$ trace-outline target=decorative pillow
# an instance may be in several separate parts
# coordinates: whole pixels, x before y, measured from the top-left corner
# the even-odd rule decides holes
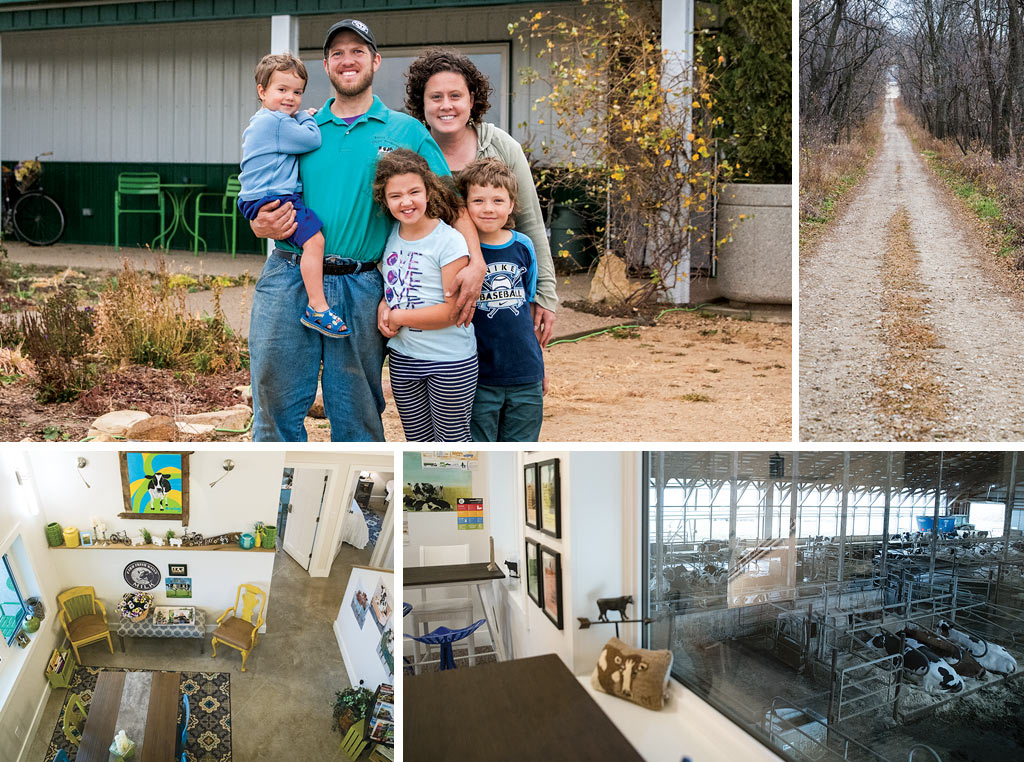
[[[596,690],[623,698],[653,711],[662,709],[667,698],[673,655],[670,650],[650,650],[631,647],[614,636],[604,645],[591,679],[592,686]]]

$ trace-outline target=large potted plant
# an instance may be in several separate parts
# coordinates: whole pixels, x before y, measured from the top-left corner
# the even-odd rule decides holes
[[[734,181],[720,191],[718,203],[719,239],[728,239],[718,245],[718,293],[734,302],[788,304],[792,303],[792,221],[791,25],[789,0],[725,0],[697,22],[711,29],[716,45],[703,48],[726,59],[716,84],[717,113],[722,119],[719,146],[727,162],[738,167]]]
[[[343,691],[336,692],[333,710],[334,728],[344,735],[353,724],[366,717],[373,694],[367,689],[360,687],[351,687]]]

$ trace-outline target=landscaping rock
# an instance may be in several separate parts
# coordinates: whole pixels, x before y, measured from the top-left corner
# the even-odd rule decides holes
[[[106,432],[91,428],[87,431],[86,438],[87,440],[95,442],[110,442],[117,441],[115,438]]]
[[[247,404],[239,404],[229,408],[216,411],[195,414],[180,417],[178,421],[178,428],[186,433],[209,433],[205,432],[184,431],[179,424],[186,424],[198,426],[209,425],[212,431],[216,429],[226,429],[234,431],[241,431],[248,426],[252,411]]]
[[[125,435],[127,439],[138,441],[174,441],[177,437],[177,429],[173,419],[166,415],[155,415],[142,420],[128,427]]]
[[[216,428],[213,424],[203,423],[192,423],[183,421],[179,421],[174,424],[178,432],[191,436],[210,436],[214,434]]]
[[[148,412],[137,410],[119,410],[107,413],[99,417],[91,424],[90,431],[103,432],[112,438],[125,436],[128,428],[150,416]],[[102,439],[98,441],[112,441],[112,439]]]
[[[601,302],[622,303],[631,295],[634,290],[626,274],[626,265],[624,260],[611,253],[601,257],[592,281],[588,299],[593,303]]]

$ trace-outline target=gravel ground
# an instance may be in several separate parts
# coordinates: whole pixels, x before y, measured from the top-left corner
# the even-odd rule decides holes
[[[930,173],[897,123],[892,101],[885,102],[884,143],[872,169],[839,221],[800,262],[800,423],[802,441],[888,441],[894,438],[893,427],[874,402],[880,391],[872,380],[885,371],[886,342],[881,329],[882,260],[886,244],[884,232],[891,216],[901,204],[909,212],[912,236],[919,258],[918,277],[925,289],[929,321],[937,336],[937,347],[929,352],[928,363],[934,378],[948,393],[949,408],[927,435],[928,440],[1018,441],[1024,438],[1024,417],[1020,405],[1024,384],[1024,318],[1019,301],[998,283],[978,228]]]

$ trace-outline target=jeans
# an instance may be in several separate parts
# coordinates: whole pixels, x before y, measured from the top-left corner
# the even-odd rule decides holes
[[[323,366],[322,384],[325,412],[331,424],[331,437],[334,442],[385,441],[381,417],[385,404],[381,381],[386,341],[377,328],[377,307],[383,295],[382,277],[376,269],[357,274],[324,276],[324,288],[328,303],[345,314],[353,335],[345,338],[327,338],[298,322],[308,302],[296,256],[287,259],[269,256],[255,288],[249,338],[254,417],[253,441],[306,441],[304,419],[315,398],[321,362]],[[348,262],[344,259],[328,258],[324,261]]]
[[[472,440],[476,442],[538,442],[543,419],[543,399],[542,382],[505,386],[478,385],[473,404],[471,423]]]

